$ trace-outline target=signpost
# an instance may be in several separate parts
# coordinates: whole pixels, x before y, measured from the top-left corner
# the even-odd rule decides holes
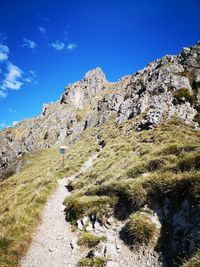
[[[67,146],[64,146],[60,147],[60,153],[62,156],[62,167],[64,170],[64,161],[65,157],[64,159],[65,151],[67,150]]]

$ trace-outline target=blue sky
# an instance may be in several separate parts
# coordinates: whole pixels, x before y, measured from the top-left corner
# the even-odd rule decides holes
[[[40,113],[42,108],[42,104],[58,100],[66,85],[81,79],[87,71],[98,66],[102,68],[109,81],[115,81],[124,75],[131,74],[147,65],[150,61],[168,54],[177,54],[182,47],[194,45],[200,38],[199,16],[200,10],[200,0],[194,0],[100,0],[25,0],[0,0],[0,128],[10,125],[25,118],[32,117]]]

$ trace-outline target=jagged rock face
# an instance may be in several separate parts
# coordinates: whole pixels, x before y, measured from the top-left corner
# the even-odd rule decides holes
[[[200,111],[200,42],[190,48],[184,48],[178,56],[166,56],[149,64],[142,70],[132,75],[124,77],[116,83],[111,83],[107,82],[104,74],[100,68],[97,68],[88,72],[81,81],[68,85],[64,93],[58,102],[45,105],[41,115],[35,118],[21,122],[14,127],[4,130],[0,134],[0,179],[3,179],[16,171],[20,159],[22,154],[30,151],[51,146],[57,143],[62,143],[68,135],[72,134],[71,143],[76,142],[80,132],[91,126],[95,126],[104,122],[114,115],[117,123],[121,123],[128,119],[134,118],[138,118],[135,128],[139,130],[152,128],[156,124],[175,115],[181,118],[188,123],[193,123],[194,116]],[[184,98],[177,100],[176,95],[182,89],[186,90],[190,96],[190,99]],[[82,112],[81,116],[78,112]]]
[[[84,108],[87,104],[91,104],[92,99],[103,90],[104,86],[104,83],[106,83],[106,79],[104,74],[100,68],[97,68],[88,72],[87,72],[82,81],[69,85],[66,88],[66,92],[62,95],[61,100],[61,104],[63,103],[68,104],[72,104],[76,109],[80,109]]]
[[[105,114],[111,114],[114,110],[117,115],[117,122],[121,123],[126,120],[137,116],[141,114],[144,114],[143,118],[138,125],[138,129],[147,128],[159,123],[163,120],[175,115],[176,115],[184,120],[188,123],[192,122],[195,115],[200,106],[200,56],[200,44],[199,44],[191,48],[183,49],[183,52],[178,56],[167,56],[150,64],[142,70],[131,76],[129,83],[126,86],[126,88],[119,98],[118,94],[114,94],[111,98],[113,104],[104,97],[98,104],[97,110],[99,114],[99,121],[105,121]],[[185,99],[179,103],[175,100],[176,93],[183,88],[188,90],[190,94],[196,97],[195,103],[191,103]]]

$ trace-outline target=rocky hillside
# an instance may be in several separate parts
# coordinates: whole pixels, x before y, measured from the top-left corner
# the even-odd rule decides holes
[[[166,56],[149,64],[142,70],[130,76],[126,76],[114,83],[108,82],[100,68],[89,71],[81,81],[68,85],[58,102],[44,105],[42,113],[38,117],[20,122],[16,126],[2,130],[0,134],[0,213],[0,267],[17,266],[21,257],[27,249],[33,232],[40,218],[42,208],[55,188],[59,178],[77,174],[73,180],[68,180],[66,186],[71,193],[64,201],[66,219],[77,236],[77,243],[71,246],[81,248],[83,256],[76,265],[80,267],[120,267],[129,266],[156,267],[160,266],[171,267],[200,267],[199,237],[200,231],[200,143],[200,42],[190,48],[184,48],[178,56]],[[62,170],[58,148],[61,144],[68,146],[65,165]],[[80,169],[83,163],[96,154],[96,159],[92,167],[81,174]]]
[[[111,116],[115,116],[115,122],[120,123],[132,118],[137,118],[134,128],[138,130],[151,129],[154,125],[159,123],[174,116],[178,116],[187,123],[193,123],[197,128],[200,121],[199,108],[200,110],[200,43],[190,48],[184,48],[178,56],[166,56],[151,63],[142,70],[137,72],[132,75],[123,77],[119,82],[112,83],[108,82],[100,67],[88,72],[81,81],[68,85],[65,90],[59,101],[44,106],[42,114],[35,118],[23,121],[19,123],[14,127],[6,129],[0,132],[0,178],[5,179],[14,173],[19,170],[21,157],[26,153],[34,150],[52,146],[57,143],[62,143],[67,136],[71,135],[70,143],[74,143],[78,138],[79,133],[89,127],[99,125],[108,120]]]
[[[166,56],[151,63],[142,70],[137,72],[132,75],[124,77],[117,82],[111,83],[106,80],[105,76],[100,68],[87,72],[82,81],[67,85],[64,93],[58,102],[44,105],[43,110],[41,115],[32,119],[21,122],[14,127],[1,131],[0,136],[0,175],[1,179],[8,177],[19,169],[19,163],[23,154],[30,151],[41,148],[49,147],[57,143],[62,143],[68,135],[72,135],[71,142],[76,142],[79,133],[89,127],[101,124],[108,120],[109,117],[114,115],[117,123],[121,123],[129,119],[137,117],[138,119],[135,127],[137,130],[150,129],[156,124],[173,116],[178,116],[186,122],[194,124],[197,128],[200,121],[199,108],[200,110],[200,42],[196,45],[190,48],[184,48],[180,54],[176,56]]]

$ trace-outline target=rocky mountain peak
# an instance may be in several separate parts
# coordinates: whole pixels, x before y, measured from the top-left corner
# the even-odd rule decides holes
[[[103,90],[106,79],[105,75],[102,71],[101,68],[98,67],[94,69],[87,72],[82,80],[73,84],[70,84],[66,87],[65,92],[61,97],[61,104],[70,104],[76,108],[77,109],[83,109],[86,105],[91,103],[92,99],[99,93]]]
[[[100,83],[104,83],[106,82],[106,78],[105,75],[100,67],[98,67],[96,68],[91,70],[86,73],[83,79],[85,82],[92,83],[95,85],[100,82]]]

